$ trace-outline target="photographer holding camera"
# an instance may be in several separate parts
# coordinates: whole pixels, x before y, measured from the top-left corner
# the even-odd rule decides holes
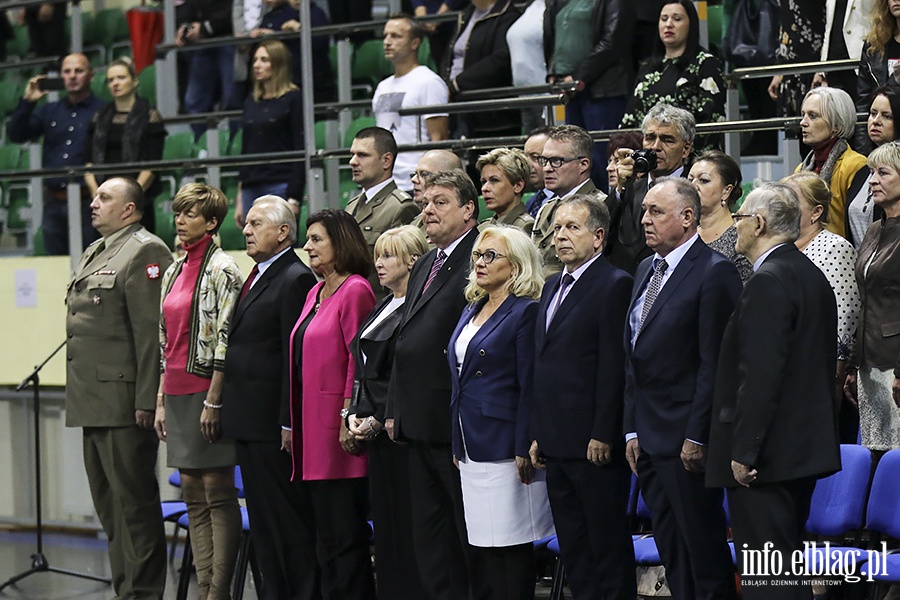
[[[638,264],[653,253],[647,246],[641,221],[643,216],[642,203],[655,179],[666,176],[685,177],[688,171],[686,167],[691,152],[696,129],[693,115],[689,111],[666,104],[658,104],[648,112],[642,123],[643,149],[635,152],[625,148],[618,150],[618,186],[615,192],[618,201],[612,213],[609,233],[604,253],[614,265],[634,275]]]

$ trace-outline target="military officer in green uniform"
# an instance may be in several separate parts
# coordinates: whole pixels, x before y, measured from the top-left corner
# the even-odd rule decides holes
[[[140,224],[144,199],[141,187],[132,179],[114,178],[102,183],[91,203],[91,224],[104,237],[87,247],[67,289],[67,339],[66,425],[83,428],[84,463],[95,507],[108,539],[113,588],[117,599],[162,599],[166,578],[166,547],[155,468],[158,444],[153,425],[159,374],[159,315],[161,275],[173,260],[170,252],[159,238],[146,231]]]
[[[392,177],[393,166],[397,152],[397,145],[393,136],[388,130],[378,127],[368,127],[359,131],[351,144],[351,157],[349,164],[352,170],[352,180],[363,188],[363,192],[351,200],[346,208],[360,226],[370,250],[373,255],[375,243],[380,235],[389,229],[411,223],[420,210],[409,195],[398,189]],[[368,278],[377,297],[382,298],[386,293],[380,284],[376,272]]]

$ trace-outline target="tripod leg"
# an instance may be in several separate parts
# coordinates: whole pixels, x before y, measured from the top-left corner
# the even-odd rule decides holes
[[[33,567],[11,578],[5,582],[0,586],[0,591],[4,590],[7,587],[14,585],[19,581],[35,573],[37,573],[43,570],[38,568]]]
[[[44,570],[55,573],[67,575],[89,580],[103,583],[108,585],[111,584],[111,579],[86,573],[82,573],[60,568],[48,566]]]

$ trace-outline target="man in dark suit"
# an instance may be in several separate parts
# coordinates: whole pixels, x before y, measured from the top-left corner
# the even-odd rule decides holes
[[[789,565],[792,553],[802,547],[802,537],[816,480],[841,469],[838,430],[838,401],[833,393],[837,352],[833,334],[837,317],[836,300],[825,276],[794,244],[799,234],[800,206],[794,190],[782,184],[767,184],[751,192],[736,216],[738,237],[735,249],[753,263],[755,273],[747,282],[737,306],[725,330],[716,380],[710,434],[707,485],[728,487],[727,491],[739,569],[745,581],[753,580],[754,585],[744,585],[743,594],[746,599],[799,599],[810,595],[805,586],[773,585],[770,578],[755,577],[748,558],[759,559],[766,544]]]
[[[252,529],[251,536],[264,583],[259,597],[269,600],[285,598],[308,599],[320,598],[311,505],[302,481],[291,483],[292,461],[282,442],[282,426],[289,426],[289,361],[290,333],[298,318],[307,294],[315,283],[315,277],[291,249],[297,235],[296,219],[289,203],[276,196],[263,196],[255,201],[247,215],[244,230],[248,254],[256,263],[245,284],[230,323],[221,415],[223,434],[236,440],[237,461],[241,468]]]
[[[547,469],[548,494],[569,584],[576,600],[635,598],[636,594],[633,548],[626,516],[630,480],[621,432],[624,377],[624,351],[622,340],[632,282],[630,275],[611,266],[601,253],[610,215],[604,203],[591,195],[577,195],[562,201],[555,212],[555,248],[566,270],[549,279],[543,290],[536,326],[531,458],[536,467]]]
[[[617,151],[619,161],[617,172],[619,184],[615,192],[616,201],[612,215],[607,247],[604,251],[612,264],[633,274],[640,263],[654,252],[646,244],[642,222],[643,213],[642,202],[657,178],[665,176],[686,177],[688,172],[687,164],[691,151],[696,129],[695,120],[691,112],[666,104],[658,104],[647,113],[642,124],[643,148],[653,150],[657,156],[657,167],[648,173],[636,173],[632,150],[624,148]]]
[[[452,600],[469,597],[479,600],[491,596],[480,567],[473,561],[466,531],[459,474],[452,460],[450,412],[451,381],[446,356],[449,339],[466,303],[464,293],[474,242],[477,237],[478,209],[476,187],[462,170],[451,170],[434,174],[426,183],[424,217],[426,233],[436,247],[417,261],[410,274],[403,320],[398,329],[385,424],[392,439],[409,443],[410,490],[412,497],[413,542],[423,583],[429,598]]]
[[[741,278],[731,261],[708,247],[697,235],[701,201],[695,188],[683,178],[660,178],[643,200],[643,221],[648,247],[656,253],[638,266],[625,333],[626,363],[625,408],[626,456],[633,472],[639,476],[643,496],[652,513],[654,535],[674,599],[725,600],[735,597],[733,567],[728,547],[722,488],[705,489],[704,476],[714,378],[723,331],[742,290]]]
[[[576,194],[596,193],[601,200],[607,197],[598,190],[590,178],[594,142],[589,133],[581,127],[570,125],[561,125],[550,130],[541,155],[535,159],[543,171],[545,189],[551,196],[539,209],[532,232],[532,239],[537,245],[543,259],[545,279],[562,270],[563,265],[555,250],[553,233],[554,215],[560,201]]]

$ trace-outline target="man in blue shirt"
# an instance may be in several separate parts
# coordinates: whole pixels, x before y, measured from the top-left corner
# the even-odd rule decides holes
[[[88,129],[94,115],[106,103],[91,94],[93,70],[86,56],[82,54],[70,54],[62,62],[61,75],[64,81],[65,97],[56,102],[49,102],[37,108],[37,102],[48,93],[40,89],[40,81],[47,77],[42,74],[29,80],[22,99],[10,117],[7,136],[13,143],[24,143],[44,137],[42,164],[46,168],[54,168],[83,165]],[[69,255],[69,240],[66,177],[52,177],[44,180],[44,192],[42,226],[47,255]],[[82,181],[82,241],[84,247],[100,237],[91,225],[90,197]]]

